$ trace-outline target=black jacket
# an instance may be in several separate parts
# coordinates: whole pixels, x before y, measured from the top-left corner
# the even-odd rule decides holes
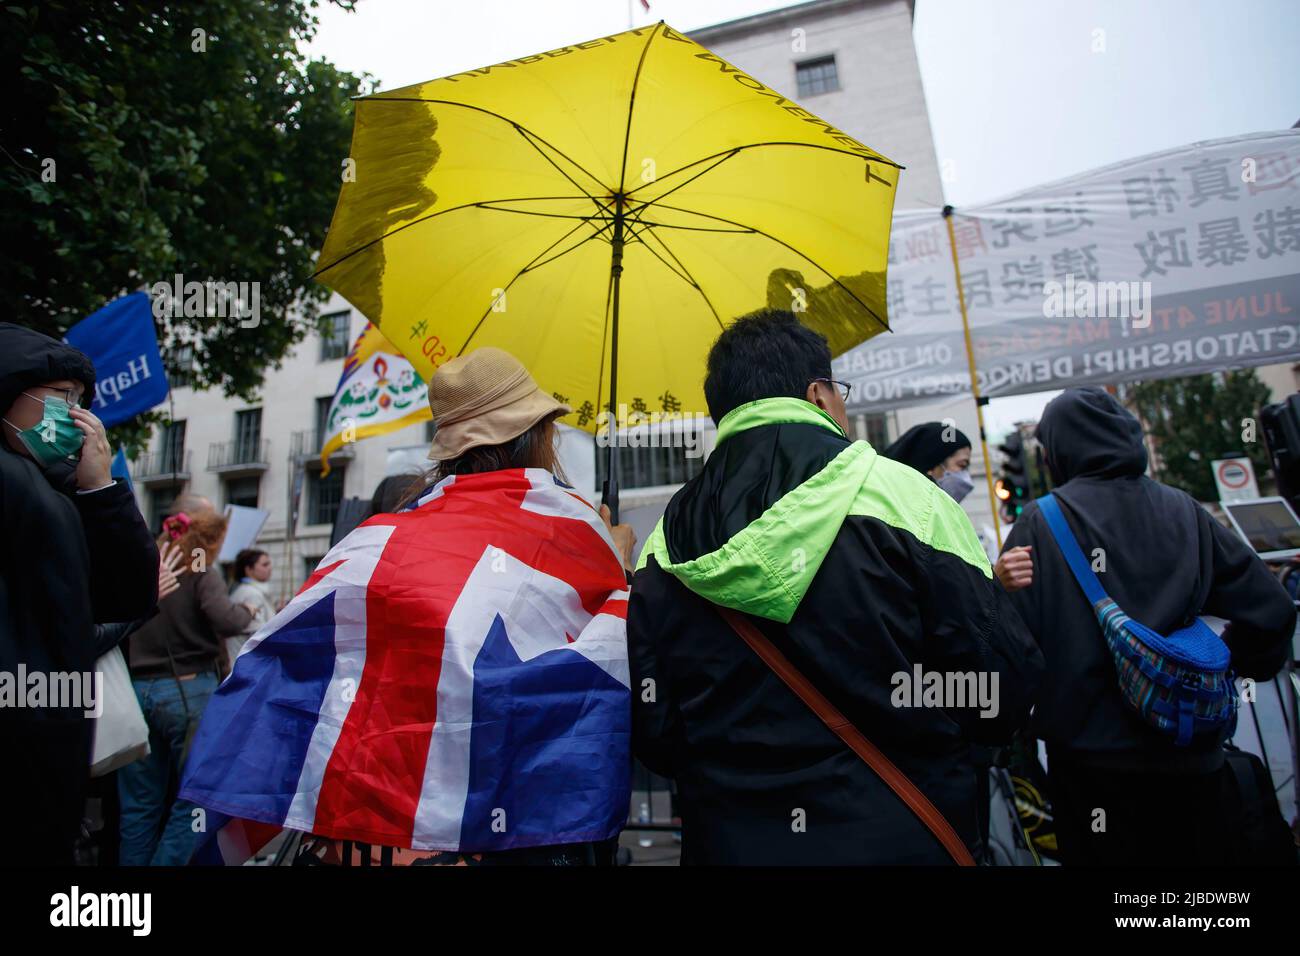
[[[94,623],[130,620],[152,614],[157,598],[158,552],[129,489],[122,483],[87,494],[76,494],[72,467],[60,464],[45,471],[0,438],[0,518],[4,531],[0,544],[0,671],[15,675],[21,664],[27,673],[91,671],[98,652]],[[59,832],[45,849],[62,861],[70,851],[88,772],[91,723],[78,709],[0,707],[0,763],[10,784],[0,787],[0,817],[34,834],[44,834],[42,814],[50,814],[51,826]],[[11,403],[19,391],[52,380],[74,377],[93,389],[93,372],[87,380],[83,353],[31,330],[0,322],[0,399]],[[71,822],[70,834],[58,824]]]
[[[1025,715],[1043,661],[992,574],[965,512],[927,477],[846,438],[834,422],[810,404],[793,399],[767,399],[737,409],[720,422],[719,444],[700,474],[679,491],[647,544],[632,587],[628,621],[635,753],[648,767],[678,782],[683,830],[683,863],[768,864],[948,863],[951,859],[905,805],[757,658],[716,612],[715,603],[745,611],[784,654],[929,797],[978,856],[977,785],[970,741],[1001,742]],[[918,707],[897,694],[918,663],[927,671],[997,675],[997,716],[981,717],[975,701],[963,708]]]
[[[225,636],[241,634],[254,617],[247,608],[230,600],[224,583],[219,572],[210,569],[200,572],[188,572],[181,575],[179,588],[160,602],[157,614],[145,623],[130,637],[130,670],[133,678],[142,679],[216,672],[221,654],[221,639]]]
[[[1232,650],[1232,665],[1239,676],[1270,679],[1284,663],[1296,620],[1293,602],[1262,561],[1237,535],[1224,528],[1187,494],[1144,477],[1147,455],[1139,423],[1110,395],[1097,387],[1068,390],[1046,406],[1037,430],[1062,509],[1083,550],[1091,558],[1105,557],[1102,585],[1125,613],[1165,635],[1205,613],[1230,621],[1223,638]],[[1077,760],[1122,770],[1210,771],[1220,764],[1223,752],[1217,739],[1204,739],[1185,749],[1148,727],[1128,708],[1119,692],[1115,666],[1090,605],[1074,579],[1037,506],[1032,502],[1016,523],[1005,547],[1032,546],[1034,582],[1011,598],[1042,650],[1049,670],[1033,715],[1032,730],[1054,750],[1069,750]]]

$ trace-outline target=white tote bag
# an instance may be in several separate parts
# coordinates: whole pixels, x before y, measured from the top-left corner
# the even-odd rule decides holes
[[[115,647],[96,660],[95,669],[103,674],[103,682],[101,691],[102,711],[96,722],[90,772],[92,777],[102,776],[148,755],[150,751],[149,732],[120,647]]]

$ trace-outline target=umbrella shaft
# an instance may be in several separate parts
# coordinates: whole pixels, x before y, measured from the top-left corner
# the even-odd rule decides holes
[[[618,523],[619,503],[617,461],[617,391],[620,290],[624,241],[624,227],[623,196],[619,193],[615,198],[615,209],[611,264],[612,296],[611,363],[609,413],[607,420],[607,478],[603,497],[610,510],[612,523]]]

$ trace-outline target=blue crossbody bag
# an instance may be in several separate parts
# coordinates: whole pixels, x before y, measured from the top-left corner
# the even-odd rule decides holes
[[[1199,616],[1192,624],[1165,637],[1126,615],[1108,595],[1084,555],[1053,494],[1048,494],[1037,502],[1053,536],[1078,583],[1094,609],[1116,666],[1121,695],[1148,725],[1173,738],[1176,745],[1185,746],[1198,737],[1234,728],[1238,697],[1230,671],[1230,649]]]

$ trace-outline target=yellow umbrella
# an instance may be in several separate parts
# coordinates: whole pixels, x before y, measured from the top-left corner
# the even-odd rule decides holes
[[[900,167],[662,23],[360,99],[338,202],[316,276],[351,301],[428,379],[444,361],[483,345],[503,348],[522,360],[542,386],[574,409],[564,422],[595,433],[605,422],[600,410],[625,406],[628,414],[707,414],[702,389],[705,354],[721,330],[735,318],[761,308],[789,309],[827,338],[837,355],[886,327],[885,280],[890,221]]]

